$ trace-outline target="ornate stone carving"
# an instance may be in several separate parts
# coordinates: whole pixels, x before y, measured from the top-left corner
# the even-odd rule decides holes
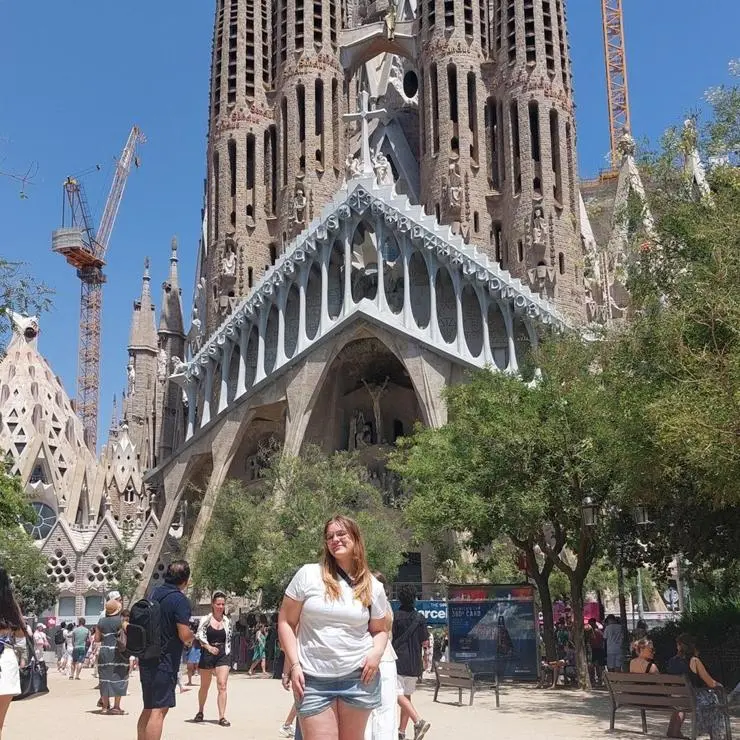
[[[378,185],[393,185],[394,181],[390,164],[386,156],[382,151],[376,150],[373,156],[372,161],[373,167]]]
[[[362,382],[371,397],[375,422],[376,444],[384,442],[382,430],[382,418],[380,400],[388,385],[389,379],[387,375],[384,382],[381,386],[374,384],[369,384],[362,378]]]
[[[350,154],[348,154],[345,163],[345,177],[347,181],[362,174],[362,164],[358,157],[354,157]]]
[[[130,358],[127,368],[127,392],[129,397],[133,396],[135,391],[135,382],[136,374],[134,365],[132,357]]]
[[[449,164],[447,177],[443,186],[443,190],[445,194],[449,208],[458,213],[460,212],[462,204],[463,192],[463,180],[461,175],[459,163],[456,161]]]
[[[159,381],[164,381],[167,376],[167,369],[168,363],[166,350],[164,348],[160,348],[158,353],[157,360],[157,377]]]
[[[294,224],[299,225],[305,223],[307,200],[302,184],[296,183],[295,189],[292,199],[292,209],[293,211],[292,220]]]

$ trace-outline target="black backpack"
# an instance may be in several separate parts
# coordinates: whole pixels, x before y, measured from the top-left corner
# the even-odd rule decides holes
[[[64,634],[62,629],[57,629],[54,635],[54,645],[60,645],[64,644],[65,640]]]
[[[161,602],[175,591],[167,593],[161,600],[142,599],[136,602],[131,608],[129,621],[126,632],[126,647],[129,653],[142,660],[147,660],[159,657],[162,653],[161,624]]]

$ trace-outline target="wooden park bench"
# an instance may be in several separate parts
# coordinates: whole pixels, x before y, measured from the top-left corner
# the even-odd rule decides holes
[[[434,667],[436,683],[433,701],[437,702],[440,688],[457,688],[459,695],[458,703],[462,705],[462,690],[470,690],[469,705],[473,705],[476,688],[476,677],[466,664],[450,662],[435,662]],[[493,685],[496,701],[496,707],[500,707],[498,678],[494,676]]]
[[[612,699],[612,710],[610,728],[612,732],[615,728],[615,717],[617,709],[627,707],[640,708],[643,734],[647,733],[646,709],[668,712],[678,711],[692,714],[692,728],[691,739],[696,740],[697,734],[695,717],[696,709],[696,697],[694,689],[684,675],[605,672],[604,676]],[[720,703],[714,708],[724,715],[727,740],[732,740],[730,721],[727,701],[723,690],[719,690]]]

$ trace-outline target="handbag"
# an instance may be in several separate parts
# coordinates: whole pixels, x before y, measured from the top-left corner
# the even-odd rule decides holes
[[[37,660],[35,654],[32,641],[26,637],[26,653],[27,661],[24,667],[19,668],[21,689],[21,693],[13,698],[14,701],[28,698],[49,693],[47,682],[47,668],[45,662]]]

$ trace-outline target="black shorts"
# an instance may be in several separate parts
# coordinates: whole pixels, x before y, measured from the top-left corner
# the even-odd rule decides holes
[[[155,709],[176,707],[175,690],[177,683],[177,674],[172,672],[168,669],[163,670],[159,664],[149,665],[140,662],[139,668],[142,691],[144,709]]]
[[[222,648],[220,649],[218,654],[214,655],[206,650],[205,645],[201,649],[201,655],[199,663],[199,668],[209,670],[224,666],[230,666],[230,656],[226,654]]]
[[[605,666],[606,664],[606,651],[602,648],[592,648],[592,665]]]

